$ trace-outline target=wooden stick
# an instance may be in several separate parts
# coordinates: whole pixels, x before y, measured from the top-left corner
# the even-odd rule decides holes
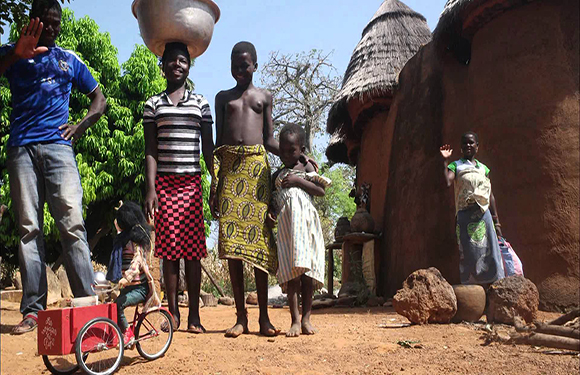
[[[558,318],[547,323],[547,324],[552,325],[562,325],[566,323],[571,320],[575,319],[576,317],[580,316],[580,309],[575,309],[568,313],[563,315]]]
[[[225,294],[223,290],[216,282],[213,277],[208,270],[204,267],[203,263],[200,262],[202,270],[204,271],[212,283],[216,288],[221,296],[225,298]]]
[[[566,337],[556,336],[540,333],[533,333],[528,336],[516,334],[518,335],[514,338],[516,343],[531,345],[536,346],[542,346],[560,349],[580,351],[580,340],[572,338]]]
[[[536,322],[535,325],[536,326],[535,331],[536,332],[554,335],[559,336],[569,337],[571,338],[580,339],[580,330],[576,328],[559,326],[560,325],[552,325]]]
[[[331,246],[328,250],[328,265],[327,286],[328,294],[332,296],[334,295],[333,292],[333,284],[334,262],[334,251],[332,247]]]

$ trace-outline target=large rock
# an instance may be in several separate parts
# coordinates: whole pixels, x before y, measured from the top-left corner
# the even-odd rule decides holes
[[[457,311],[457,303],[455,294],[452,287],[443,277],[437,268],[431,267],[432,268],[418,270],[409,275],[403,284],[403,288],[398,291],[393,300],[393,305],[397,313],[404,316],[410,321],[417,324],[432,323],[449,323]]]
[[[57,276],[52,270],[49,266],[45,266],[46,268],[47,284],[48,288],[47,305],[51,305],[59,301],[62,297],[61,285],[59,280]]]
[[[70,299],[74,298],[70,284],[68,279],[66,270],[64,266],[62,266],[57,270],[56,275],[59,281],[60,286],[61,290],[61,297],[65,299]]]
[[[454,322],[459,322],[464,321],[471,322],[475,322],[480,319],[484,312],[486,304],[486,294],[484,288],[479,285],[454,285],[453,289],[455,293],[457,302],[457,311],[453,319]]]
[[[524,319],[527,323],[531,323],[536,319],[539,302],[539,295],[537,287],[534,283],[522,276],[512,276],[497,281],[492,284],[488,292],[488,297],[489,303],[487,313],[487,320],[491,322],[509,324],[513,324],[514,314]]]

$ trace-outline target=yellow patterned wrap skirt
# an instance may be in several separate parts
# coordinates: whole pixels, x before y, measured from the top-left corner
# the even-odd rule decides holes
[[[242,146],[223,145],[214,150],[214,168],[217,182],[212,188],[217,189],[217,196],[219,204],[219,234],[218,247],[220,259],[238,259],[249,263],[255,267],[269,273],[275,273],[277,269],[277,253],[271,230],[265,224],[272,192],[271,179],[271,173],[264,145]]]

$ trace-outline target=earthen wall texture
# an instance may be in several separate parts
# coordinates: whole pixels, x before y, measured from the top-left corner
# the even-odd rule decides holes
[[[400,83],[386,121],[371,121],[363,134],[358,176],[369,178],[373,164],[386,174],[378,173],[374,183],[382,187],[381,178],[389,181],[383,192],[372,191],[371,211],[382,227],[384,238],[380,243],[380,294],[392,295],[410,273],[420,268],[435,266],[452,283],[458,283],[458,248],[454,233],[455,228],[453,190],[445,186],[442,161],[438,149],[441,144],[450,143],[454,150],[453,159],[460,158],[460,135],[467,130],[478,132],[480,142],[478,159],[490,167],[492,185],[504,234],[523,261],[525,275],[537,284],[543,309],[565,309],[579,303],[579,185],[580,181],[579,130],[579,13],[577,0],[535,1],[505,12],[481,28],[472,39],[472,56],[469,65],[462,64],[441,46],[433,42],[423,47],[407,64],[400,74]],[[379,133],[384,141],[384,148],[390,146],[390,153],[377,149]],[[384,203],[373,197],[385,193]],[[384,125],[381,131],[375,128]]]

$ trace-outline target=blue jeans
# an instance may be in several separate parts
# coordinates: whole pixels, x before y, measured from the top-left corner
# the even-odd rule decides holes
[[[50,144],[36,144],[9,148],[7,152],[7,163],[12,203],[18,219],[19,237],[19,260],[23,292],[20,310],[23,315],[34,314],[46,308],[47,298],[47,285],[43,228],[43,209],[46,202],[58,228],[63,249],[64,263],[74,297],[94,295],[92,287],[94,275],[82,212],[82,188],[74,154],[71,146],[52,143]]]
[[[149,286],[147,282],[138,285],[128,286],[122,289],[120,293],[115,302],[117,306],[117,321],[120,328],[124,334],[128,327],[129,326],[128,321],[124,313],[124,309],[129,306],[134,306],[139,304],[145,302],[147,297],[149,293]]]

